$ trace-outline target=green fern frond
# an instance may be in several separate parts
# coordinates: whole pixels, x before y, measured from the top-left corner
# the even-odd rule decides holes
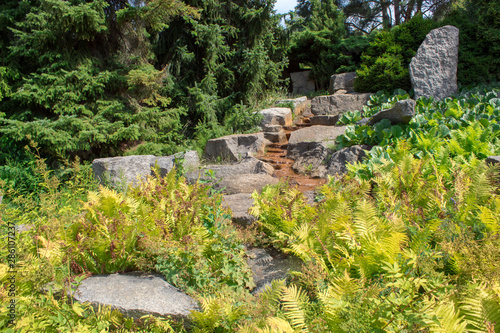
[[[495,332],[500,331],[500,299],[499,295],[492,291],[484,284],[479,284],[473,291],[473,295],[464,299],[460,304],[460,311],[464,316],[468,324],[468,332],[488,332],[488,326],[494,325]]]
[[[377,226],[379,225],[380,221],[377,215],[377,211],[375,206],[371,203],[365,199],[363,199],[356,208],[356,210],[354,213],[354,228],[358,236],[365,239],[372,240],[374,239],[374,235],[377,230]]]
[[[492,212],[489,208],[483,206],[479,207],[480,211],[479,215],[478,216],[481,222],[486,226],[489,231],[495,234],[499,232],[500,228],[500,220],[499,216],[496,216],[493,211]]]
[[[307,295],[299,288],[295,285],[290,285],[292,286],[284,288],[281,300],[283,305],[283,310],[286,317],[290,321],[293,328],[302,330],[303,332],[307,332],[305,321],[305,315],[304,306],[309,302]]]
[[[467,322],[465,321],[463,316],[459,316],[458,312],[455,307],[453,302],[445,304],[440,304],[435,308],[433,310],[433,320],[424,320],[429,326],[430,332],[453,333],[461,333],[466,331]]]
[[[268,326],[268,327],[265,328],[268,330],[262,330],[262,333],[292,333],[296,332],[290,324],[289,322],[281,318],[275,317],[270,317],[265,320]]]
[[[277,280],[272,280],[271,284],[266,286],[264,290],[259,296],[259,297],[263,303],[267,303],[274,306],[275,304],[279,303],[280,300],[282,295],[283,289],[285,288],[286,284],[284,279],[275,279]]]

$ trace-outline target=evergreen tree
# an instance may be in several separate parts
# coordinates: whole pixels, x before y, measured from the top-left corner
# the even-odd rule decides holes
[[[197,16],[196,11],[176,0],[137,1],[131,5],[127,0],[100,1],[84,1],[40,0],[36,1],[11,1],[3,5],[0,40],[3,57],[0,64],[0,91],[4,99],[0,109],[5,113],[0,129],[4,139],[1,144],[6,145],[31,139],[37,142],[46,156],[56,157],[60,156],[77,155],[87,158],[123,153],[124,148],[139,141],[160,153],[174,152],[178,148],[181,110],[167,108],[170,99],[165,90],[165,84],[168,80],[167,72],[152,65],[153,55],[148,38],[149,34],[161,29],[175,16],[184,15]]]

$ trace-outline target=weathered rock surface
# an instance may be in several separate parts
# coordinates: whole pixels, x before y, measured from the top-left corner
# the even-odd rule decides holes
[[[211,180],[209,176],[205,175],[207,170],[212,170],[217,181],[225,177],[244,174],[263,174],[272,175],[274,171],[272,166],[253,157],[247,156],[239,162],[234,164],[216,165],[209,165],[197,171],[189,172],[185,174],[185,177],[189,183],[195,183],[198,179],[205,180]]]
[[[500,164],[500,156],[489,156],[486,160],[487,163],[496,165]]]
[[[248,213],[249,208],[253,205],[254,201],[250,193],[237,193],[239,194],[225,195],[223,198],[223,204],[225,207],[229,207],[232,212],[232,222],[243,226],[247,226],[252,224],[256,219],[256,218]]]
[[[278,178],[275,178],[267,174],[241,174],[235,175],[226,176],[218,183],[214,185],[214,189],[223,189],[223,192],[227,194],[248,193],[252,193],[255,191],[260,192],[265,185],[270,184],[276,184],[279,182]]]
[[[390,120],[392,125],[401,123],[408,124],[412,118],[415,114],[415,101],[411,99],[406,100],[398,101],[392,108],[381,111],[372,116],[368,124],[372,125],[384,119]]]
[[[261,122],[261,127],[272,125],[291,126],[292,124],[292,112],[290,108],[278,107],[274,108],[265,109],[258,112],[263,115],[263,119]]]
[[[459,29],[449,25],[435,29],[429,32],[424,41],[420,46],[415,57],[412,58],[409,68],[412,85],[415,93],[414,98],[417,99],[422,96],[432,96],[436,99],[440,100],[457,93],[457,71],[458,57],[459,35]]]
[[[340,116],[338,115],[333,115],[335,116],[329,115],[319,115],[317,116],[313,116],[309,118],[311,126],[312,125],[316,125],[333,126],[338,122]]]
[[[294,94],[305,94],[316,91],[315,90],[315,84],[314,80],[310,79],[309,76],[311,72],[310,70],[305,71],[290,73],[291,81],[292,81],[293,91]]]
[[[330,78],[330,82],[328,90],[328,91],[331,95],[340,90],[344,90],[347,92],[353,92],[354,90],[354,84],[356,77],[356,72],[348,72],[350,73],[336,74],[331,76]]]
[[[356,146],[347,147],[333,153],[329,160],[327,167],[326,174],[331,176],[338,175],[340,176],[347,173],[347,164],[352,164],[355,162],[361,162],[366,156],[365,150],[369,150],[371,148],[366,145],[354,145]]]
[[[316,125],[297,130],[291,133],[289,140],[288,151],[296,144],[303,142],[309,142],[316,141],[314,142],[330,141],[334,141],[337,137],[345,132],[346,126],[324,126]]]
[[[283,130],[283,127],[279,125],[267,125],[262,128],[263,132],[279,132]]]
[[[247,251],[250,258],[247,261],[252,271],[254,282],[256,286],[252,293],[257,294],[263,291],[267,285],[271,284],[272,280],[282,279],[286,278],[288,272],[292,270],[296,271],[300,271],[302,263],[300,259],[296,257],[284,254],[276,250],[268,249],[255,248]]]
[[[360,94],[354,93],[356,94],[345,94],[322,96],[318,96],[312,99],[311,104],[311,112],[315,115],[341,115],[349,111],[362,110],[363,106],[370,100],[371,93],[366,93]]]
[[[293,113],[300,115],[308,105],[308,101],[306,96],[302,96],[294,99],[289,99],[281,100],[276,103],[277,104],[293,103],[294,106]]]
[[[251,155],[256,154],[262,154],[264,151],[264,147],[271,143],[265,138],[263,133],[255,133],[253,134],[235,134],[209,140],[206,145],[205,150],[205,157],[210,160],[215,160],[219,159],[223,161],[238,161],[249,154]]]
[[[265,132],[264,135],[265,139],[266,139],[273,143],[286,143],[286,134],[284,130],[282,130],[278,132]]]
[[[134,156],[115,157],[95,159],[92,163],[92,167],[95,177],[103,184],[108,184],[114,187],[125,187],[131,184],[134,186],[140,184],[140,179],[144,179],[151,174],[151,166],[157,158],[153,155],[136,155]]]
[[[198,168],[200,164],[200,160],[197,151],[188,151],[175,154],[170,156],[160,157],[156,158],[154,162],[152,162],[151,167],[154,167],[156,162],[160,171],[160,175],[163,177],[170,172],[173,167],[178,163],[182,162],[182,167],[184,171],[190,171]]]
[[[89,302],[95,306],[102,305],[109,305],[116,309],[128,317],[139,318],[144,315],[169,316],[175,319],[187,319],[191,311],[197,309],[197,304],[192,298],[169,284],[159,276],[145,273],[136,273],[126,274],[114,274],[102,276],[93,276],[83,280],[76,291],[73,296],[78,302]]]
[[[313,177],[318,177],[323,178],[326,171],[325,164],[327,156],[332,153],[331,149],[334,145],[334,141],[327,141],[321,142],[314,141],[310,142],[302,142],[289,146],[287,153],[287,157],[295,160],[292,168],[295,172],[303,174],[308,174]]]

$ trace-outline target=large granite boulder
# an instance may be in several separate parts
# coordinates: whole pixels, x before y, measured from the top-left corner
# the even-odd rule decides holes
[[[292,168],[295,172],[303,174],[308,174],[313,177],[324,178],[326,172],[325,163],[327,158],[331,153],[334,146],[334,141],[327,141],[319,142],[315,141],[309,142],[300,142],[290,146],[287,152],[287,157],[293,159],[294,161]]]
[[[337,123],[340,117],[339,115],[333,115],[335,116],[329,115],[320,115],[316,116],[313,116],[309,118],[310,122],[308,122],[312,125],[316,125],[333,126]]]
[[[307,94],[315,91],[315,84],[314,79],[313,81],[310,77],[311,70],[305,70],[307,71],[303,71],[290,73],[293,89],[293,94]]]
[[[311,112],[315,115],[341,115],[349,111],[356,111],[362,110],[363,106],[367,104],[370,99],[371,93],[363,93],[361,94],[356,93],[352,94],[342,94],[338,95],[318,96],[312,99],[311,104]]]
[[[224,207],[227,207],[231,210],[232,222],[243,226],[247,226],[252,224],[256,219],[256,218],[248,213],[249,209],[253,206],[254,200],[250,193],[237,193],[239,194],[226,195],[223,197],[223,201],[222,203]]]
[[[255,248],[247,251],[249,258],[247,262],[251,269],[252,270],[254,282],[256,286],[252,293],[254,294],[258,294],[263,291],[267,285],[270,285],[273,280],[284,279],[286,278],[289,271],[300,271],[302,266],[302,262],[299,258],[289,255],[284,254],[276,250],[270,249]]]
[[[196,302],[189,296],[169,284],[159,276],[145,273],[136,272],[127,274],[115,274],[100,276],[93,276],[85,279],[81,282],[73,296],[77,302],[90,302],[93,306],[108,305],[126,315],[137,319],[145,315],[152,315],[165,317],[168,316],[178,320],[187,319],[191,311],[198,310]]]
[[[102,184],[109,185],[113,187],[124,188],[130,184],[134,186],[138,185],[141,181],[151,174],[151,167],[157,158],[153,155],[136,155],[134,156],[115,157],[95,159],[92,163],[92,167],[95,176]]]
[[[352,164],[356,162],[361,162],[366,156],[365,150],[369,150],[371,148],[366,145],[354,145],[356,146],[347,147],[333,153],[329,160],[326,170],[326,174],[331,176],[338,175],[340,176],[347,173],[347,164]]]
[[[356,77],[356,72],[348,72],[350,73],[336,74],[332,75],[330,78],[330,82],[328,90],[329,94],[333,94],[340,90],[344,90],[347,92],[353,92],[354,90],[354,84]]]
[[[306,96],[302,96],[294,99],[286,99],[276,102],[277,105],[284,104],[292,103],[293,105],[293,113],[299,115],[304,111],[308,104],[308,100]]]
[[[489,164],[496,165],[500,165],[500,156],[489,156],[486,160],[487,163]]]
[[[402,100],[397,102],[392,108],[381,111],[372,116],[368,124],[372,125],[384,119],[390,120],[392,125],[401,123],[408,124],[412,118],[415,114],[415,108],[416,102],[410,98],[406,100]]]
[[[335,141],[336,137],[344,133],[346,129],[346,126],[323,126],[317,125],[300,129],[295,131],[291,133],[289,140],[289,144],[287,150],[293,149],[294,145],[303,142],[314,142],[331,141]]]
[[[209,160],[234,161],[238,161],[248,155],[259,154],[263,154],[266,145],[270,144],[270,141],[264,138],[264,133],[255,133],[253,134],[235,134],[209,140],[206,145],[205,150],[205,157]]]
[[[270,125],[292,126],[292,111],[290,108],[280,107],[265,109],[258,112],[263,116],[260,126],[262,127]]]
[[[440,100],[457,93],[457,71],[458,57],[459,35],[459,29],[453,26],[448,25],[443,27],[435,29],[429,32],[424,41],[420,46],[415,57],[412,58],[409,68],[411,81],[414,91],[414,98],[417,99],[422,96],[433,96],[435,99]]]
[[[272,166],[253,157],[247,156],[239,162],[234,164],[214,165],[209,165],[199,170],[186,173],[185,177],[189,183],[195,183],[198,179],[203,180],[212,180],[206,174],[208,170],[213,171],[213,175],[216,181],[223,179],[224,177],[245,174],[263,174],[272,175],[274,171]]]
[[[214,189],[221,190],[226,194],[248,193],[252,193],[255,191],[260,192],[265,185],[272,184],[277,184],[279,181],[279,179],[267,174],[241,174],[235,175],[226,176],[219,182],[214,185]]]
[[[175,154],[170,156],[158,157],[152,163],[151,167],[155,167],[156,164],[159,169],[162,178],[172,170],[174,166],[182,166],[183,170],[187,172],[194,170],[198,168],[200,164],[200,160],[197,151],[188,151]]]

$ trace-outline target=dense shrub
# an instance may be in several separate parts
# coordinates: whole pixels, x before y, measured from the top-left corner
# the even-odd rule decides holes
[[[388,31],[378,31],[374,32],[374,39],[361,57],[361,69],[357,70],[357,78],[355,82],[355,90],[359,92],[375,92],[381,90],[388,91],[392,91],[399,88],[409,91],[411,87],[408,67],[412,57],[415,55],[418,48],[425,38],[428,32],[437,26],[435,22],[427,19],[423,19],[421,15],[417,15],[407,22],[395,27]]]
[[[491,1],[472,0],[467,2],[465,7],[458,7],[449,13],[442,23],[453,25],[460,29],[459,55],[459,59],[457,76],[458,82],[464,85],[475,85],[479,83],[484,83],[500,81],[500,46],[500,5],[498,1],[489,2]]]

